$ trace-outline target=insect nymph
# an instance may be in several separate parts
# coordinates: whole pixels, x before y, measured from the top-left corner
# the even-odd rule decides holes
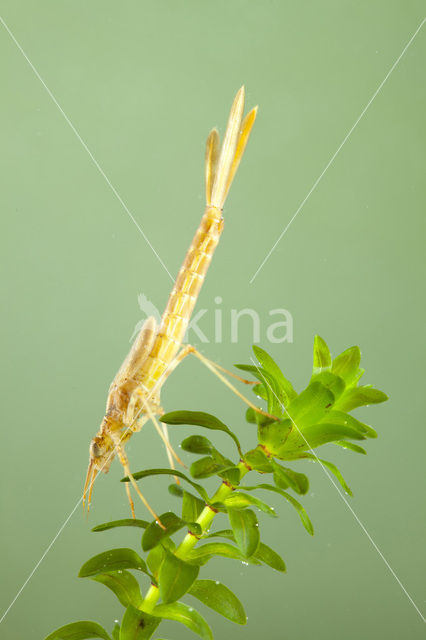
[[[158,518],[140,491],[131,473],[124,449],[126,441],[136,432],[140,430],[145,422],[151,419],[165,444],[172,468],[174,458],[180,462],[170,445],[165,425],[159,425],[155,417],[163,413],[160,403],[160,390],[168,376],[187,354],[193,353],[229,387],[256,410],[261,411],[242,396],[219,371],[223,369],[207,359],[190,345],[181,346],[184,336],[207,270],[223,229],[222,210],[231,184],[245,149],[256,115],[257,107],[251,110],[243,120],[244,100],[244,86],[237,93],[232,106],[222,146],[219,148],[219,136],[216,129],[212,130],[207,139],[205,167],[206,193],[206,209],[173,287],[159,327],[152,316],[147,319],[109,389],[106,412],[97,435],[93,439],[90,446],[90,460],[84,490],[83,499],[90,503],[94,481],[99,471],[107,472],[113,458],[117,455],[133,487],[150,512]],[[129,483],[125,483],[133,516],[134,510]]]

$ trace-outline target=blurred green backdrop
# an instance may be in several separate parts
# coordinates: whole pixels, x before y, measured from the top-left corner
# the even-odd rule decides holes
[[[255,308],[266,321],[269,309],[284,307],[294,319],[294,343],[273,346],[272,353],[299,387],[309,378],[313,334],[323,335],[335,354],[355,343],[362,347],[367,381],[385,390],[392,398],[385,406],[369,409],[365,418],[379,430],[379,440],[368,443],[368,457],[332,450],[328,456],[340,465],[355,494],[350,504],[419,607],[425,607],[424,562],[424,397],[423,366],[425,189],[426,27],[421,31],[252,285],[249,280],[422,20],[425,6],[420,0],[290,1],[68,1],[1,1],[1,15],[174,276],[203,211],[203,157],[205,136],[214,124],[223,130],[233,94],[245,82],[248,106],[260,103],[259,118],[225,210],[226,229],[198,304],[208,312],[200,323],[211,343],[199,345],[205,354],[227,366],[250,357],[251,328],[242,321],[239,343],[231,343],[226,321],[232,309]],[[5,29],[1,27],[1,189],[3,278],[1,527],[2,569],[1,608],[5,610],[81,496],[89,443],[102,417],[108,386],[127,350],[134,326],[142,317],[137,297],[141,292],[162,309],[172,282]],[[422,620],[322,470],[310,464],[311,493],[303,500],[317,531],[311,540],[291,508],[276,500],[281,519],[262,522],[263,537],[287,560],[288,574],[217,561],[209,564],[204,577],[219,577],[239,594],[248,611],[248,627],[237,627],[208,611],[218,638],[256,638],[267,629],[269,638],[417,639],[423,636]],[[118,464],[96,484],[93,509],[88,520],[78,508],[2,623],[2,639],[41,638],[56,627],[77,619],[96,619],[109,628],[121,611],[112,594],[95,583],[76,579],[78,568],[91,554],[113,546],[138,545],[134,531],[94,535],[89,528],[100,522],[129,515]],[[187,361],[173,374],[162,395],[166,410],[189,408],[215,412],[249,444],[254,439],[243,419],[243,406],[195,361]],[[165,455],[151,425],[128,446],[133,469],[164,464]],[[161,481],[144,484],[149,499],[160,511],[177,506]],[[221,296],[224,321],[223,343],[213,341],[214,297]],[[181,639],[191,633],[169,623],[159,635]]]

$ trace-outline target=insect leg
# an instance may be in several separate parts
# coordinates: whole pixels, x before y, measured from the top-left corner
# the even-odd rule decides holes
[[[152,508],[140,490],[130,470],[128,459],[121,445],[117,444],[116,446],[117,454],[125,472],[140,499],[162,529],[165,529],[164,525],[161,522],[159,517]],[[133,502],[128,492],[128,496],[130,504],[132,511],[132,515],[134,518],[134,507]]]
[[[136,518],[135,514],[134,503],[131,494],[130,489],[130,485],[129,483],[125,483],[125,487],[128,500],[130,505],[132,516],[133,520],[134,519]]]
[[[171,445],[169,440],[167,427],[164,431],[160,426],[156,418],[148,400],[144,396],[141,392],[141,396],[142,403],[146,411],[146,413],[152,421],[156,429],[164,443],[165,444],[171,468],[174,469],[173,458],[181,465],[184,467],[186,466],[181,460],[176,453]],[[162,425],[165,427],[167,425]]]
[[[279,420],[279,418],[262,410],[253,403],[240,392],[239,392],[237,388],[222,375],[218,369],[224,370],[223,368],[207,358],[203,355],[194,347],[190,345],[186,345],[177,356],[172,366],[175,368],[188,354],[193,354],[233,392],[236,395],[245,403],[255,411],[258,413],[274,420]]]

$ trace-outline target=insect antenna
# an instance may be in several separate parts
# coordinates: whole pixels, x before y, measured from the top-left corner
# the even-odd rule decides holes
[[[93,470],[90,483],[88,496],[87,507],[87,512],[89,512],[91,503],[91,499],[94,483],[97,476],[99,472],[96,468],[93,468]]]
[[[86,476],[83,493],[83,500],[82,498],[83,506],[84,510],[86,506],[86,500],[87,492],[90,482],[91,484],[91,479],[93,472],[93,464],[94,466],[93,460],[90,460],[89,463]]]

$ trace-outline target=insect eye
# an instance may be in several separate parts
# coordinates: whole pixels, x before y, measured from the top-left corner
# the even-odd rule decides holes
[[[90,448],[90,451],[91,457],[97,458],[101,456],[102,455],[102,451],[96,441],[92,441]]]

